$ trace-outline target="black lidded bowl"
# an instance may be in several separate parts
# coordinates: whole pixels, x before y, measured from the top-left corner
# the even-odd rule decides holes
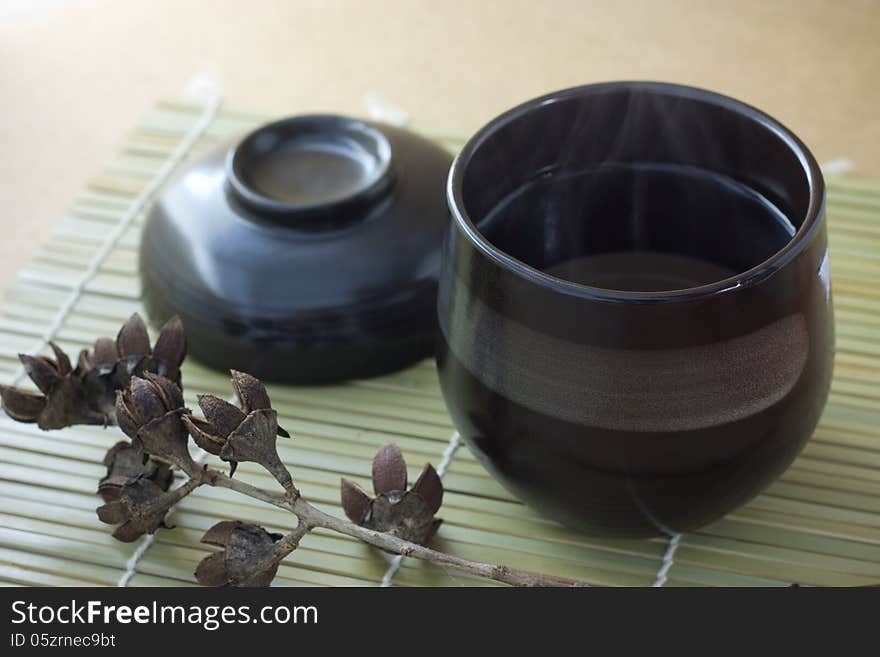
[[[266,380],[318,385],[391,372],[432,354],[436,343],[436,295],[442,237],[449,221],[443,191],[452,156],[439,146],[405,129],[333,115],[311,115],[288,118],[261,127],[235,143],[223,145],[187,166],[171,180],[152,209],[142,236],[140,266],[146,312],[158,323],[178,313],[186,326],[190,355],[217,369],[239,368]]]
[[[785,471],[812,434],[827,398],[833,358],[833,324],[825,219],[825,187],[815,159],[797,137],[769,116],[741,102],[708,91],[663,83],[625,82],[582,86],[529,101],[494,119],[468,142],[452,165],[447,192],[453,220],[445,247],[438,306],[443,341],[436,358],[444,397],[457,429],[484,465],[513,492],[543,514],[593,534],[627,536],[672,534],[706,525],[749,500]]]

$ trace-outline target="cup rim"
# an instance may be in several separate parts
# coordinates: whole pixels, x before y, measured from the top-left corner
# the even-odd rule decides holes
[[[825,203],[825,187],[823,175],[815,158],[803,142],[779,121],[753,106],[725,95],[702,88],[673,83],[649,81],[617,81],[581,85],[557,91],[526,101],[501,114],[488,123],[467,141],[453,161],[447,182],[447,199],[454,222],[483,254],[498,265],[531,282],[559,293],[586,299],[613,302],[650,303],[695,300],[749,287],[761,282],[785,266],[804,250],[820,227]],[[477,149],[501,127],[539,107],[578,96],[614,89],[648,90],[714,104],[746,116],[775,133],[793,152],[802,166],[809,189],[809,202],[804,220],[790,240],[768,258],[751,268],[715,282],[693,287],[651,292],[616,290],[578,283],[554,276],[529,265],[499,249],[480,232],[464,208],[463,183],[466,168]]]

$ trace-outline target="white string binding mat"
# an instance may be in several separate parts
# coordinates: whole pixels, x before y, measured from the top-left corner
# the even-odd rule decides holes
[[[668,578],[668,574],[674,563],[674,558],[681,541],[683,535],[679,533],[674,533],[670,538],[662,560],[661,566],[656,575],[653,587],[663,587],[666,583]]]

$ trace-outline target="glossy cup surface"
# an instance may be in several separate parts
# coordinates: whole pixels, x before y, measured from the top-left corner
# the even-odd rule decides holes
[[[748,105],[707,91],[660,83],[625,82],[593,85],[567,90],[525,103],[494,120],[472,138],[453,163],[447,192],[453,220],[445,245],[438,306],[442,338],[437,365],[446,402],[458,430],[484,465],[509,489],[544,514],[595,534],[642,536],[694,529],[723,515],[750,499],[785,470],[812,434],[826,399],[833,359],[833,325],[824,212],[824,184],[817,163],[803,144],[778,122]],[[622,284],[604,286],[577,279],[569,263],[588,256],[591,264],[643,252],[679,259],[700,258],[717,268],[691,278],[670,275],[653,289],[630,271],[620,271]],[[521,190],[569,176],[587,176],[573,188],[562,184],[531,198]],[[732,202],[706,191],[708,179],[737,194]],[[768,228],[764,211],[780,221]]]

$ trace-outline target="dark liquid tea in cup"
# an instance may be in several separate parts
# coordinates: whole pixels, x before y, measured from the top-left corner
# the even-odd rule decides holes
[[[755,266],[785,245],[795,233],[794,227],[781,211],[761,195],[729,178],[702,170],[672,165],[606,165],[601,168],[575,173],[567,172],[546,174],[520,187],[500,201],[480,225],[486,237],[500,248],[535,268],[567,281],[611,290],[653,292],[691,288],[730,278]]]

